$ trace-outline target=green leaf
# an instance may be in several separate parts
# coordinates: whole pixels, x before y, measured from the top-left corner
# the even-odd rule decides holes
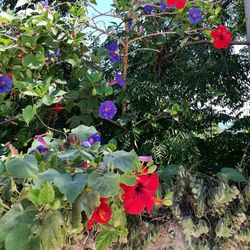
[[[240,172],[233,168],[222,168],[221,171],[221,173],[226,174],[230,180],[237,182],[245,182],[246,180],[246,179]],[[219,172],[218,174],[220,174]]]
[[[72,160],[72,161],[76,159],[79,155],[79,151],[75,149],[69,149],[69,150],[62,152],[60,152],[57,154],[58,158],[64,161]]]
[[[42,173],[41,173],[37,176],[40,176],[38,177],[44,180],[51,181],[49,182],[54,182],[54,180],[56,176],[60,176],[60,173],[54,169],[49,169],[47,170]]]
[[[37,162],[34,156],[29,155],[25,155],[23,159],[17,158],[13,158],[7,161],[6,164],[6,169],[9,174],[14,177],[25,178],[31,177],[33,178],[37,177],[37,174],[39,170],[37,164]]]
[[[40,240],[38,237],[34,237],[33,235],[33,231],[30,226],[31,225],[23,224],[18,224],[7,236],[5,240],[5,250],[14,250],[12,249],[19,250],[39,250],[41,249]]]
[[[26,107],[25,106],[25,110],[24,108],[22,114],[24,120],[27,124],[28,126],[29,124],[29,123],[34,117],[36,113],[36,111],[35,107],[34,107],[30,105]]]
[[[106,250],[108,247],[112,242],[112,241],[116,234],[114,231],[111,231],[107,229],[103,229],[97,236],[95,240],[95,245],[97,250]]]
[[[90,136],[98,132],[96,130],[93,126],[90,127],[82,125],[79,126],[71,130],[72,134],[75,134],[77,137],[81,142],[88,139]]]
[[[135,174],[132,171],[128,171],[126,172],[120,176],[119,182],[120,181],[122,183],[126,184],[128,186],[134,186],[136,182],[136,178]]]
[[[56,212],[50,212],[45,219],[39,231],[38,230],[38,234],[41,238],[42,250],[57,250],[61,249],[64,244],[65,240],[65,226],[63,218],[60,212],[58,211],[54,211]]]
[[[5,167],[4,163],[0,160],[0,176],[4,173],[5,169]]]
[[[95,209],[99,206],[100,202],[100,196],[98,192],[92,189],[88,189],[84,191],[79,198],[80,206],[80,211],[85,211],[86,215],[89,217]]]
[[[23,65],[30,68],[31,69],[35,69],[40,70],[43,66],[45,63],[45,59],[43,55],[39,54],[33,55],[34,54],[28,54],[24,59],[23,61]]]
[[[38,202],[41,204],[49,204],[53,202],[55,198],[55,192],[53,188],[49,182],[45,182],[45,183],[42,187],[39,193],[38,198]]]
[[[159,171],[160,177],[163,181],[164,180],[172,176],[177,174],[179,169],[179,165],[169,165],[161,171]]]
[[[24,210],[23,206],[19,203],[18,204],[14,204],[12,208],[0,218],[0,244],[4,241],[9,233],[10,232],[19,224],[27,224],[30,226],[34,226],[34,227],[38,225],[38,223],[36,219],[37,212],[36,208],[32,206],[28,207]]]
[[[89,176],[88,183],[89,187],[90,187],[98,191],[101,197],[109,197],[117,194],[118,193],[119,185],[119,175],[118,175],[114,173],[107,173],[103,175],[100,174],[96,172],[92,172]]]
[[[106,164],[115,168],[119,169],[124,172],[128,171],[129,170],[134,170],[138,157],[134,150],[133,150],[129,152],[121,151],[119,151],[113,152],[107,155],[105,155],[103,159]]]
[[[61,193],[65,195],[68,200],[72,203],[74,202],[74,201],[84,189],[87,183],[88,179],[88,175],[86,174],[77,174],[74,176],[72,176],[68,174],[62,174],[60,175],[55,177],[54,182],[54,183],[59,189]]]

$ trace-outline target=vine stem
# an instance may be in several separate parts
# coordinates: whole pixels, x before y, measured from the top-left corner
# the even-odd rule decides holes
[[[54,128],[50,127],[44,123],[44,122],[38,114],[36,112],[36,115],[43,126],[50,130],[60,133],[64,135],[67,141],[67,137],[66,133],[63,132]]]

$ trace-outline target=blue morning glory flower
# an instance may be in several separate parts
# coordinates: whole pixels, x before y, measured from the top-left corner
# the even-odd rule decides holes
[[[190,23],[195,24],[202,20],[202,14],[201,10],[200,10],[196,8],[191,8],[189,11],[189,19]]]
[[[11,77],[2,75],[1,77],[0,75],[0,93],[6,93],[11,91],[12,89],[12,81]]]
[[[129,22],[128,20],[128,29],[132,29],[131,28],[133,24],[134,23],[130,20]]]
[[[115,52],[118,48],[118,44],[116,42],[112,42],[112,43],[106,45],[105,47],[108,51],[109,49],[109,52]]]
[[[167,6],[163,1],[163,0],[160,1],[160,6],[162,11],[166,11],[167,10]]]
[[[48,2],[46,1],[41,1],[40,3],[42,4],[43,8],[48,8],[49,6]]]
[[[92,147],[90,146],[97,142],[100,142],[101,141],[101,137],[99,133],[94,133],[96,134],[91,135],[88,139],[82,142],[82,145],[86,147]]]
[[[43,156],[46,155],[47,151],[47,149],[44,145],[40,145],[36,147],[34,151],[33,149],[30,153],[30,154],[34,154],[36,149],[37,151],[38,149],[39,153]]]
[[[153,11],[154,7],[149,5],[145,5],[147,6],[144,6],[143,10],[145,10],[143,11],[149,14]]]
[[[113,101],[105,101],[101,103],[99,109],[99,116],[103,119],[109,120],[113,118],[115,115],[117,111],[117,109]]]
[[[121,74],[117,73],[116,74],[116,81],[122,88],[124,86],[125,82],[125,80],[123,79]]]
[[[111,62],[115,63],[120,61],[121,58],[120,55],[114,52],[110,52],[109,54],[109,58],[110,62]]]

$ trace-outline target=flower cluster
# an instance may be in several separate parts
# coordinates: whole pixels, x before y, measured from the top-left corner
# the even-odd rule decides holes
[[[152,211],[154,205],[164,205],[163,201],[155,196],[155,193],[158,188],[159,184],[159,177],[157,173],[149,174],[146,168],[142,164],[142,170],[138,171],[134,171],[136,177],[136,181],[135,185],[131,186],[126,185],[120,182],[120,186],[124,192],[121,196],[125,212],[129,214],[134,214],[139,215],[145,210],[148,212]],[[92,227],[95,222],[101,224],[105,224],[109,222],[111,218],[112,214],[112,210],[107,203],[108,198],[100,198],[100,204],[97,209],[95,209],[87,223],[87,230],[89,231]],[[140,158],[146,161],[152,160],[152,156],[143,156]]]

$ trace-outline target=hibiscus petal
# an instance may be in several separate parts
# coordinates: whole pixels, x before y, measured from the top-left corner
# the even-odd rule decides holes
[[[179,0],[176,5],[177,10],[178,9],[181,9],[185,7],[186,1],[187,0]]]
[[[87,224],[87,232],[88,230],[89,232],[92,227],[95,221],[95,211],[94,211],[90,219]]]
[[[177,0],[166,0],[166,2],[169,7],[173,7],[176,6]]]

